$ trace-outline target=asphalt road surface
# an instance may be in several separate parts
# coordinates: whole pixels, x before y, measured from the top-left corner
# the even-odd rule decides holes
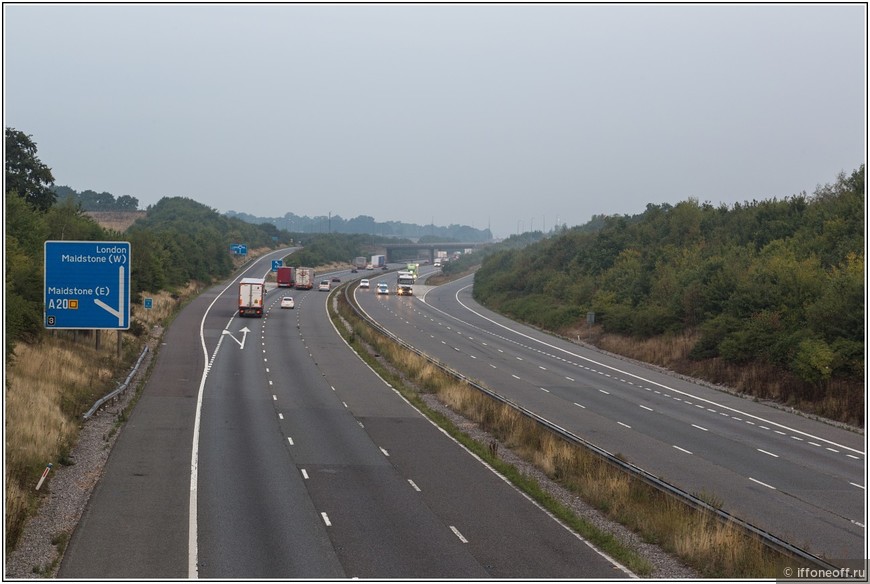
[[[440,287],[416,285],[414,297],[378,296],[371,290],[357,290],[356,297],[368,314],[405,342],[562,427],[691,493],[710,495],[723,501],[723,509],[804,549],[832,560],[866,558],[866,455],[864,436],[832,425],[709,388],[634,362],[591,350],[516,323],[481,307],[471,297],[471,276]],[[396,276],[384,276],[393,289]]]
[[[236,287],[230,283],[210,289],[185,308],[170,326],[150,378],[109,459],[103,476],[67,549],[58,577],[65,578],[624,578],[627,573],[525,497],[422,416],[372,372],[345,344],[326,317],[326,292],[277,290],[269,292],[265,318],[239,318],[236,314]],[[263,276],[273,258],[268,255],[250,267],[244,276]],[[279,298],[287,292],[296,299],[296,309],[279,309]]]

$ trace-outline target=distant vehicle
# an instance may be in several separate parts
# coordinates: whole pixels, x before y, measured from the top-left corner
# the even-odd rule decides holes
[[[362,256],[357,256],[354,260],[353,264],[356,269],[362,269],[366,267],[367,263],[366,258]]]
[[[315,272],[313,268],[305,267],[298,267],[296,271],[295,289],[312,289],[314,284],[313,283],[315,279]]]
[[[261,317],[263,313],[263,308],[266,292],[265,278],[243,278],[239,284],[239,316],[252,316]]]
[[[322,280],[319,285],[318,288],[319,291],[330,291],[331,287],[330,282],[329,280]]]
[[[384,294],[388,295],[389,293],[389,289],[388,285],[384,282],[379,282],[377,286],[377,294],[382,295],[380,294]]]
[[[352,268],[351,271],[351,273],[358,273],[358,269],[356,268]]]
[[[276,279],[278,287],[294,287],[295,283],[294,274],[295,271],[293,267],[282,266],[277,269]]]
[[[441,267],[441,260],[442,259],[438,258],[436,259],[435,260],[433,266],[436,267]]]
[[[370,281],[367,279],[361,279],[360,282],[359,287],[368,289],[370,286]]]
[[[295,308],[294,298],[287,296],[282,298],[280,304],[280,308],[284,309],[285,308],[291,309]]]
[[[375,268],[384,267],[386,266],[386,255],[372,255],[370,264]]]
[[[397,285],[396,294],[400,296],[409,296],[413,295],[413,287],[408,284],[403,284],[401,283]]]
[[[384,265],[381,269],[385,271],[387,271],[389,269],[388,266]]]
[[[341,279],[340,278],[336,276],[331,278],[331,281],[334,282],[340,283],[341,281]]]
[[[409,271],[398,271],[398,284],[414,284],[416,279],[414,273]]]

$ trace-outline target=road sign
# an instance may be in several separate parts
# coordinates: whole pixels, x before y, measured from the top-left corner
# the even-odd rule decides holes
[[[44,327],[54,329],[130,329],[130,286],[131,248],[129,242],[61,241],[45,241],[44,249]]]
[[[232,252],[237,255],[247,255],[247,248],[246,244],[233,243],[229,246]]]
[[[283,261],[281,260],[272,260],[272,267],[271,271],[276,272],[279,268],[283,266]]]
[[[146,309],[152,309],[153,305],[153,299],[151,298],[144,298],[144,302],[143,302],[145,310]]]

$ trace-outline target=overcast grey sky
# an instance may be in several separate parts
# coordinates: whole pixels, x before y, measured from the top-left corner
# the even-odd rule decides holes
[[[867,121],[866,8],[862,5],[571,5],[383,5],[210,5],[4,5],[4,124],[30,134],[59,185],[137,197],[142,208],[166,196],[186,196],[220,211],[244,211],[259,215],[369,215],[380,221],[490,226],[496,237],[561,223],[584,224],[593,214],[638,213],[649,203],[676,203],[691,197],[717,204],[807,193],[864,163]]]

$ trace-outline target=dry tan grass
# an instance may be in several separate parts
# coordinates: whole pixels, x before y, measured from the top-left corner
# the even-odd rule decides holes
[[[6,512],[7,546],[15,540],[34,502],[34,488],[46,464],[63,460],[76,440],[78,426],[74,412],[92,396],[108,390],[112,385],[113,370],[109,365],[114,359],[115,346],[111,343],[104,343],[98,352],[89,338],[87,343],[77,343],[63,338],[49,337],[38,345],[16,345],[13,361],[7,367],[5,413],[6,435]]]
[[[77,440],[79,416],[99,398],[112,390],[126,370],[126,364],[117,359],[116,333],[102,332],[101,348],[97,351],[94,335],[67,331],[56,331],[37,344],[30,345],[23,343],[16,345],[13,358],[7,363],[5,408],[6,442],[5,472],[6,484],[6,547],[14,544],[31,510],[35,508],[38,498],[34,488],[46,465],[63,461]],[[150,326],[165,322],[184,299],[198,293],[200,286],[194,282],[174,295],[167,292],[152,294],[154,308],[148,311],[141,305],[133,305],[131,318]],[[124,344],[130,346],[139,344],[130,333],[125,331],[122,335]]]

